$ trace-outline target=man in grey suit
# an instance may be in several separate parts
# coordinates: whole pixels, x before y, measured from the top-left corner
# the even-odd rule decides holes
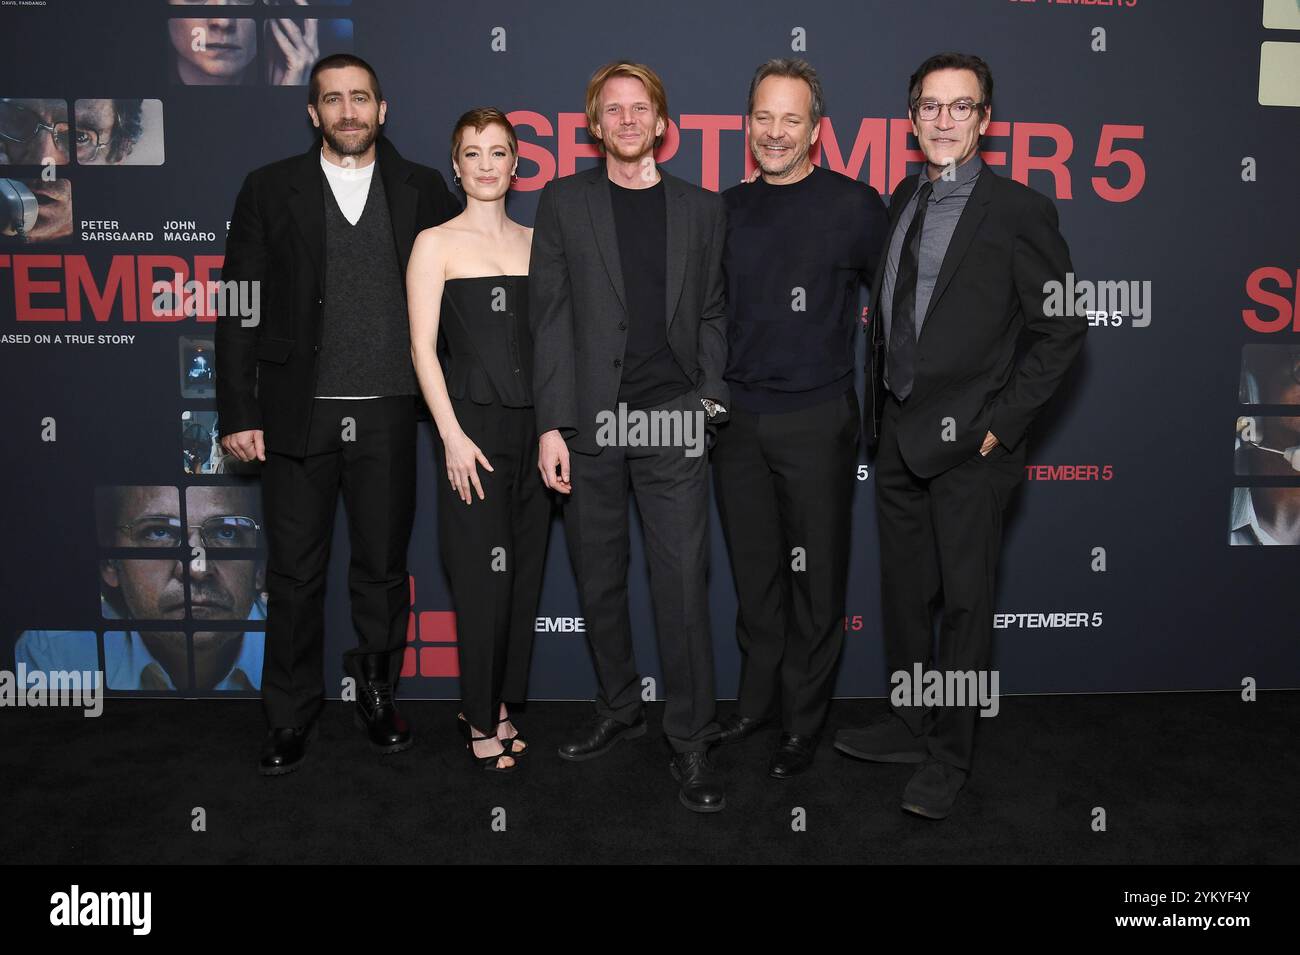
[[[725,790],[706,753],[717,732],[706,582],[709,526],[705,433],[725,419],[728,396],[722,377],[726,361],[725,294],[721,264],[726,219],[721,198],[658,169],[652,156],[668,125],[664,85],[650,68],[618,61],[596,71],[588,86],[586,106],[590,132],[601,142],[606,161],[596,168],[547,183],[539,199],[529,274],[533,337],[535,341],[534,392],[539,440],[539,469],[547,486],[565,496],[566,533],[600,690],[594,720],[560,748],[560,756],[577,762],[601,756],[620,740],[645,735],[641,682],[634,659],[628,605],[628,487],[635,496],[642,521],[665,686],[664,733],[674,753],[670,766],[683,804],[697,813],[722,810]]]

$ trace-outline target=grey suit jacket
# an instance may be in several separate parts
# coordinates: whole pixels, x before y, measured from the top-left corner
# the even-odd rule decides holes
[[[591,169],[547,183],[542,192],[536,216],[529,273],[530,322],[535,344],[533,388],[538,434],[559,429],[572,450],[595,455],[602,449],[595,442],[598,411],[616,411],[629,319],[611,198],[604,163]],[[725,291],[722,262],[726,213],[721,197],[660,170],[665,188],[667,247],[666,320],[668,346],[700,396],[728,405],[729,397],[723,378],[727,352]],[[723,414],[709,423],[722,423]]]

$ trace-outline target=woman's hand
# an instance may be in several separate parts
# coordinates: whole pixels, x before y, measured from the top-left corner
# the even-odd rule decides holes
[[[494,470],[488,460],[475,443],[461,431],[444,439],[447,477],[454,490],[467,505],[472,503],[471,488],[476,491],[479,499],[484,501],[485,495],[477,473],[476,464],[481,464],[489,473]]]
[[[279,51],[280,59],[272,64],[270,80],[271,85],[307,85],[312,66],[319,58],[318,23],[317,19],[305,19],[301,25],[290,19],[272,19],[267,21],[269,31]]]

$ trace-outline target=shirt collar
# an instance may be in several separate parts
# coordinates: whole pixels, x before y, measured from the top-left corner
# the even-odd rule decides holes
[[[1243,531],[1253,536],[1255,540],[1261,544],[1275,544],[1276,542],[1259,524],[1253,505],[1250,487],[1240,487],[1234,489],[1232,512],[1232,532]]]
[[[169,690],[176,689],[166,670],[148,650],[138,631],[128,631],[126,651],[119,659],[112,678],[106,680],[106,686],[142,686],[146,678],[146,670],[150,672],[149,682],[164,684],[159,688]],[[214,686],[214,690],[227,691],[257,690],[260,680],[264,650],[264,630],[243,632],[240,652],[227,674]],[[250,621],[266,621],[266,606],[260,597],[255,600],[246,619]],[[105,618],[122,619],[107,602],[101,601]]]
[[[977,177],[985,166],[977,152],[971,159],[955,168],[954,178],[946,179],[941,175],[939,179],[932,181],[932,190],[931,201],[940,201],[960,188],[970,183]],[[918,175],[918,191],[920,185],[929,180],[927,173],[928,166],[923,166]]]
[[[320,164],[327,176],[345,181],[369,179],[377,166],[377,159],[364,166],[356,168],[343,167],[332,163],[325,159],[322,148],[320,155]]]
[[[215,688],[219,690],[256,690],[260,684],[264,652],[265,631],[247,631],[243,634],[240,653],[228,674]],[[265,606],[259,598],[254,604],[247,619],[266,621]]]

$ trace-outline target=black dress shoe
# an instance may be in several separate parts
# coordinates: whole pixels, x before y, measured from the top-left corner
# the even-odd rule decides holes
[[[766,719],[754,719],[733,713],[720,722],[721,731],[715,741],[719,744],[725,744],[739,741],[751,735],[766,723]]]
[[[413,743],[413,736],[410,726],[397,709],[393,693],[393,686],[385,678],[358,684],[354,723],[365,732],[371,748],[382,754],[392,754],[408,749]]]
[[[647,728],[643,715],[638,717],[637,721],[629,725],[612,718],[598,717],[592,723],[558,748],[559,755],[566,760],[581,761],[592,759],[605,754],[620,740],[637,738],[646,734]]]
[[[914,774],[904,790],[901,807],[906,812],[934,820],[945,819],[951,812],[957,795],[967,778],[965,771],[930,757]]]
[[[781,779],[790,778],[807,770],[812,764],[818,741],[817,736],[786,733],[782,733],[779,745],[770,762],[769,775],[774,778]]]
[[[709,813],[720,811],[725,807],[725,797],[722,779],[709,762],[707,751],[699,750],[675,754],[670,764],[672,775],[680,784],[679,799],[682,804],[694,812]]]
[[[308,742],[315,736],[316,724],[313,723],[310,728],[302,727],[272,728],[266,734],[261,749],[258,766],[259,773],[264,776],[273,776],[287,774],[297,769],[304,762]]]
[[[913,736],[906,723],[892,711],[861,728],[837,730],[834,737],[834,748],[840,752],[858,759],[881,762],[921,763],[928,757],[928,745],[925,736]]]

